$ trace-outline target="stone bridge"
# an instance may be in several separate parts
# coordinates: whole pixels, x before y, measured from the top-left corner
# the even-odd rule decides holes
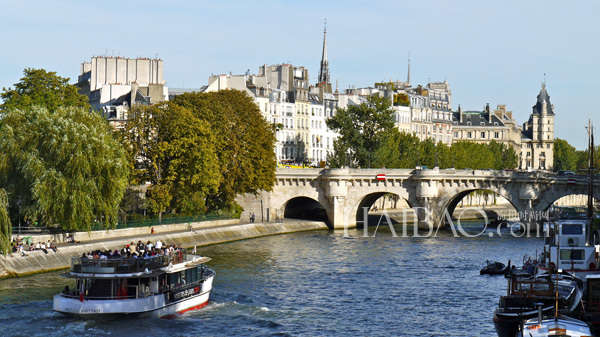
[[[587,194],[588,178],[580,175],[560,176],[551,173],[492,170],[417,169],[298,169],[283,168],[277,170],[275,183],[271,191],[239,196],[236,200],[244,209],[243,217],[247,217],[254,212],[257,221],[277,220],[286,217],[297,217],[321,215],[332,229],[351,228],[362,222],[364,207],[369,207],[381,196],[390,193],[404,199],[417,213],[419,220],[439,225],[452,213],[461,199],[473,191],[491,191],[507,199],[520,214],[540,214],[551,206],[553,202],[564,196],[575,194]],[[600,180],[594,180],[595,191],[600,189]],[[600,195],[596,192],[595,197]]]

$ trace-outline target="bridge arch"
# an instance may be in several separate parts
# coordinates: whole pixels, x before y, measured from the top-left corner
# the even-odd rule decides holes
[[[534,206],[535,210],[540,211],[545,211],[549,209],[555,202],[562,198],[573,195],[587,195],[587,187],[576,187],[572,188],[553,189],[550,193],[545,193],[536,201]],[[600,202],[600,192],[595,189],[593,196],[595,203]]]
[[[283,217],[289,219],[297,219],[315,221],[324,221],[329,227],[331,224],[327,208],[322,203],[315,199],[307,196],[302,195],[300,196],[296,196],[288,199],[282,207],[283,211]]]
[[[491,193],[504,199],[515,209],[516,215],[519,215],[522,210],[518,203],[518,195],[513,195],[507,191],[488,188],[470,188],[450,194],[450,197],[446,199],[441,208],[442,212],[440,220],[442,224],[447,223],[446,213],[453,217],[456,209],[460,203],[466,196],[475,192],[484,192]],[[478,208],[481,207],[483,210],[491,205],[478,206],[476,205],[468,207]],[[486,212],[486,217],[496,216],[498,215]]]
[[[377,200],[378,200],[382,197],[389,195],[402,200],[406,202],[410,209],[415,203],[403,195],[393,191],[382,190],[380,191],[370,192],[359,197],[355,200],[354,204],[355,206],[351,208],[351,215],[354,215],[354,219],[356,226],[363,226],[364,224],[365,215],[364,213],[365,209],[370,210]]]

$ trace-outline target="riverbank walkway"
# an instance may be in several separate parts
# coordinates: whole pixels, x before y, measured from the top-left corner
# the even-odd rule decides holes
[[[55,252],[49,250],[47,254],[40,250],[25,252],[25,257],[15,253],[5,256],[0,256],[0,278],[25,276],[32,274],[70,268],[71,258],[79,256],[83,253],[96,250],[110,250],[119,249],[127,243],[140,241],[144,242],[160,240],[166,244],[185,248],[198,247],[265,236],[316,230],[328,230],[327,225],[323,222],[300,220],[287,220],[282,222],[234,224],[214,221],[209,221],[198,224],[183,224],[184,230],[166,230],[169,228],[155,228],[155,233],[151,234],[149,229],[141,230],[139,234],[114,236],[105,238],[94,238],[93,232],[89,234],[91,239],[70,244],[61,244]],[[110,230],[106,232],[119,231],[122,235],[124,230]],[[175,228],[181,227],[179,223]]]

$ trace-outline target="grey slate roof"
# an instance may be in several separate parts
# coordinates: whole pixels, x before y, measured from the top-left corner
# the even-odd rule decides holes
[[[504,126],[504,122],[496,115],[491,112],[492,116],[492,123],[489,122],[489,113],[484,111],[463,111],[463,120],[461,124],[460,119],[460,114],[456,110],[453,114],[453,124],[459,126]]]
[[[547,109],[547,113],[550,114],[554,114],[553,108],[551,103],[549,94],[547,92],[546,88],[545,83],[544,83],[537,97],[537,101],[535,105],[533,107],[533,113],[536,114],[541,114],[542,110],[542,102],[546,102]]]

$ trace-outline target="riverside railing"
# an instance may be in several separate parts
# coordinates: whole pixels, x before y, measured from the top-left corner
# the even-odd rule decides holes
[[[124,222],[119,222],[113,229],[120,229],[142,227],[149,227],[161,225],[196,222],[233,219],[233,217],[228,215],[218,215],[209,214],[205,215],[178,217],[172,217],[164,218],[159,222],[158,218],[144,219],[137,219]],[[64,233],[73,232],[54,227],[34,226],[23,227],[15,226],[11,228],[13,234],[37,234],[60,233]],[[102,223],[93,223],[90,229],[92,231],[103,230],[107,229]]]

